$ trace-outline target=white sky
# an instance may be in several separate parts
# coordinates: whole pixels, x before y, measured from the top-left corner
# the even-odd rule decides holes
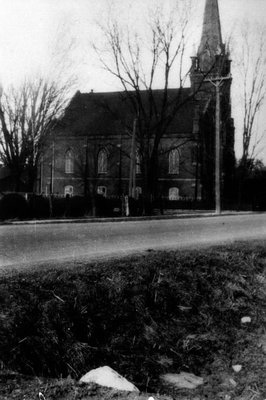
[[[56,57],[55,52],[58,47],[66,47],[70,42],[74,45],[69,56],[72,60],[72,68],[77,78],[76,88],[83,92],[93,90],[98,91],[120,90],[117,82],[101,69],[96,56],[91,47],[91,42],[101,42],[101,38],[96,21],[101,21],[103,15],[107,14],[111,4],[119,18],[123,18],[135,26],[141,26],[147,7],[152,7],[158,3],[172,3],[176,0],[0,0],[0,81],[4,87],[10,83],[16,83],[28,74],[32,74],[40,68],[44,71],[48,71],[48,60]],[[224,40],[235,28],[241,21],[248,19],[251,26],[255,26],[260,22],[266,22],[266,0],[220,0],[219,5],[223,36]],[[238,82],[234,81],[232,100],[233,106],[233,116],[236,121],[236,151],[239,155],[240,126],[237,95]],[[205,0],[195,0],[195,35],[194,39],[198,45],[201,28]],[[236,37],[233,42],[238,46],[241,41],[241,37]],[[259,155],[266,161],[266,150]],[[56,71],[56,60],[52,66]],[[57,48],[55,41],[60,42]]]

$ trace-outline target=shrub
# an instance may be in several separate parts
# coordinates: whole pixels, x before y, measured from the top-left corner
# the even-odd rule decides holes
[[[73,196],[75,197],[71,197],[70,200],[69,215],[65,215],[67,216],[76,217],[84,216],[88,212],[90,208],[90,204],[89,203],[84,197],[78,196]]]
[[[29,216],[29,211],[27,202],[25,198],[21,195],[17,193],[11,193],[4,195],[4,196],[0,201],[0,219],[21,218],[25,218]]]
[[[102,217],[108,217],[112,216],[113,213],[114,203],[113,199],[105,198],[105,197],[101,195],[97,195],[96,200],[96,210],[97,216]]]
[[[47,197],[35,195],[34,194],[29,197],[28,204],[31,218],[48,218],[50,213],[49,200]]]
[[[88,211],[90,207],[89,203],[88,203],[84,197],[80,196],[73,196],[75,197],[70,197],[60,198],[54,197],[52,200],[52,216],[55,217],[81,217],[85,215]]]
[[[68,211],[68,205],[67,200],[66,198],[52,197],[52,217],[60,217],[69,216],[67,215],[66,215]]]

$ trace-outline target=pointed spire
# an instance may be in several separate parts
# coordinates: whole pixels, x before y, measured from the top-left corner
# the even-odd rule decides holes
[[[221,26],[219,13],[218,0],[206,0],[205,6],[203,26],[200,45],[198,51],[198,56],[202,63],[201,67],[205,70],[212,65],[215,60],[215,56],[222,54],[224,50],[224,46],[222,42]]]

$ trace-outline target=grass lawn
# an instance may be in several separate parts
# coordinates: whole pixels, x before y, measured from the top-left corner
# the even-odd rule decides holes
[[[65,269],[60,264],[58,269],[47,267],[43,269],[0,275],[0,399],[36,399],[39,391],[45,392],[45,399],[105,399],[113,398],[110,392],[99,393],[97,387],[80,385],[76,382],[83,374],[98,366],[109,365],[132,382],[143,392],[163,393],[176,399],[242,399],[251,400],[266,399],[266,247],[262,242],[238,244],[195,251],[148,252],[144,255],[91,263],[81,263]],[[159,376],[164,373],[191,372],[204,378],[204,384],[193,391],[179,391],[163,386]],[[251,323],[242,324],[241,317],[251,317]],[[237,373],[231,368],[235,365],[242,365],[242,370]],[[114,392],[115,399],[131,398]]]

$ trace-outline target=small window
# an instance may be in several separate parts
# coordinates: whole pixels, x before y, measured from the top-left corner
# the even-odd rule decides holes
[[[107,193],[107,188],[104,186],[98,186],[97,189],[97,194],[101,195],[105,197],[106,197]]]
[[[178,149],[173,149],[175,150],[171,150],[169,154],[169,173],[172,174],[179,174],[179,168],[180,158]]]
[[[65,173],[69,174],[74,172],[74,156],[72,150],[68,150],[66,153],[65,158]]]
[[[73,196],[73,186],[69,185],[67,185],[66,187],[65,185],[64,192],[65,197],[67,196],[71,196],[69,197]]]
[[[107,173],[107,151],[104,149],[103,149],[99,151],[98,156],[98,172],[99,174],[103,173]]]
[[[169,200],[179,200],[179,189],[177,187],[173,187],[169,189]]]

